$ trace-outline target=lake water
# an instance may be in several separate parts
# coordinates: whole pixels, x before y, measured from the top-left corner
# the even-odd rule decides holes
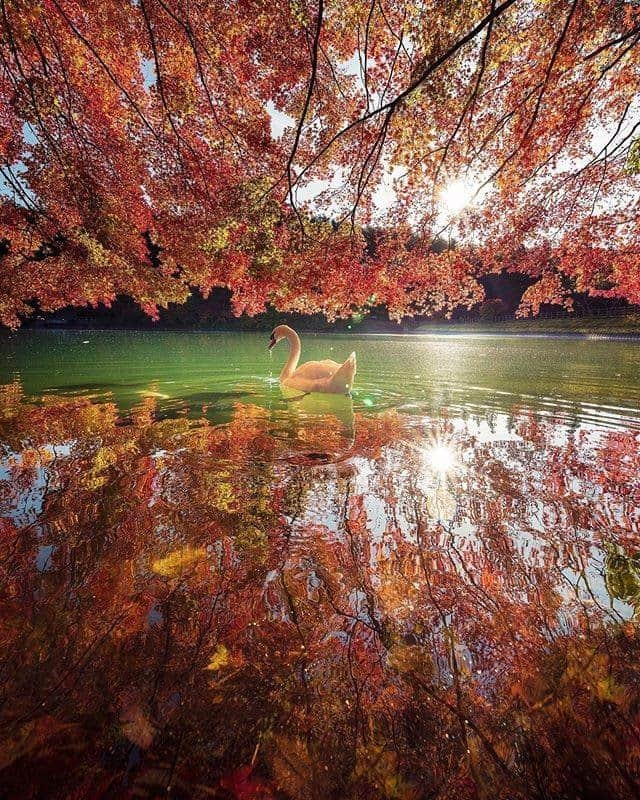
[[[283,396],[277,381],[286,343],[267,353],[268,335],[237,334],[24,331],[0,340],[0,797],[348,798],[638,798],[640,789],[640,342],[553,338],[303,336],[303,358],[343,358],[356,349],[359,364],[353,396]]]

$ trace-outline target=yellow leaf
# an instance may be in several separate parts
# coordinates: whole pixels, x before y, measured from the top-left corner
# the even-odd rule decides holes
[[[229,653],[224,644],[220,644],[216,649],[207,667],[208,670],[217,671],[226,665],[229,661]]]
[[[595,684],[595,695],[601,700],[619,705],[623,704],[626,698],[626,693],[624,687],[619,685],[611,676],[604,676]]]
[[[185,547],[153,562],[152,569],[155,573],[165,576],[171,577],[179,574],[186,568],[199,561],[203,560],[206,556],[206,552],[204,548],[195,548]]]

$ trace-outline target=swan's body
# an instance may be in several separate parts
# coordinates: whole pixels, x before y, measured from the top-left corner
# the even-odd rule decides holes
[[[290,349],[289,356],[280,374],[280,383],[285,387],[307,393],[312,392],[346,394],[350,392],[356,372],[356,358],[353,352],[344,363],[340,364],[332,360],[310,361],[298,366],[301,350],[300,338],[293,329],[285,325],[279,325],[272,332],[269,350],[284,338],[288,341]]]

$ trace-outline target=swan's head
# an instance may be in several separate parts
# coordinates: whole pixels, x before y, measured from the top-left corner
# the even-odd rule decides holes
[[[270,351],[278,342],[287,337],[292,330],[289,326],[285,325],[279,325],[273,329],[268,347]]]

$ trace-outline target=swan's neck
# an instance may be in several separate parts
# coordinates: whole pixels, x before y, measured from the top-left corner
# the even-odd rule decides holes
[[[286,336],[289,343],[290,352],[287,360],[280,374],[280,381],[283,381],[291,376],[297,367],[301,352],[301,344],[299,336],[292,329]]]

